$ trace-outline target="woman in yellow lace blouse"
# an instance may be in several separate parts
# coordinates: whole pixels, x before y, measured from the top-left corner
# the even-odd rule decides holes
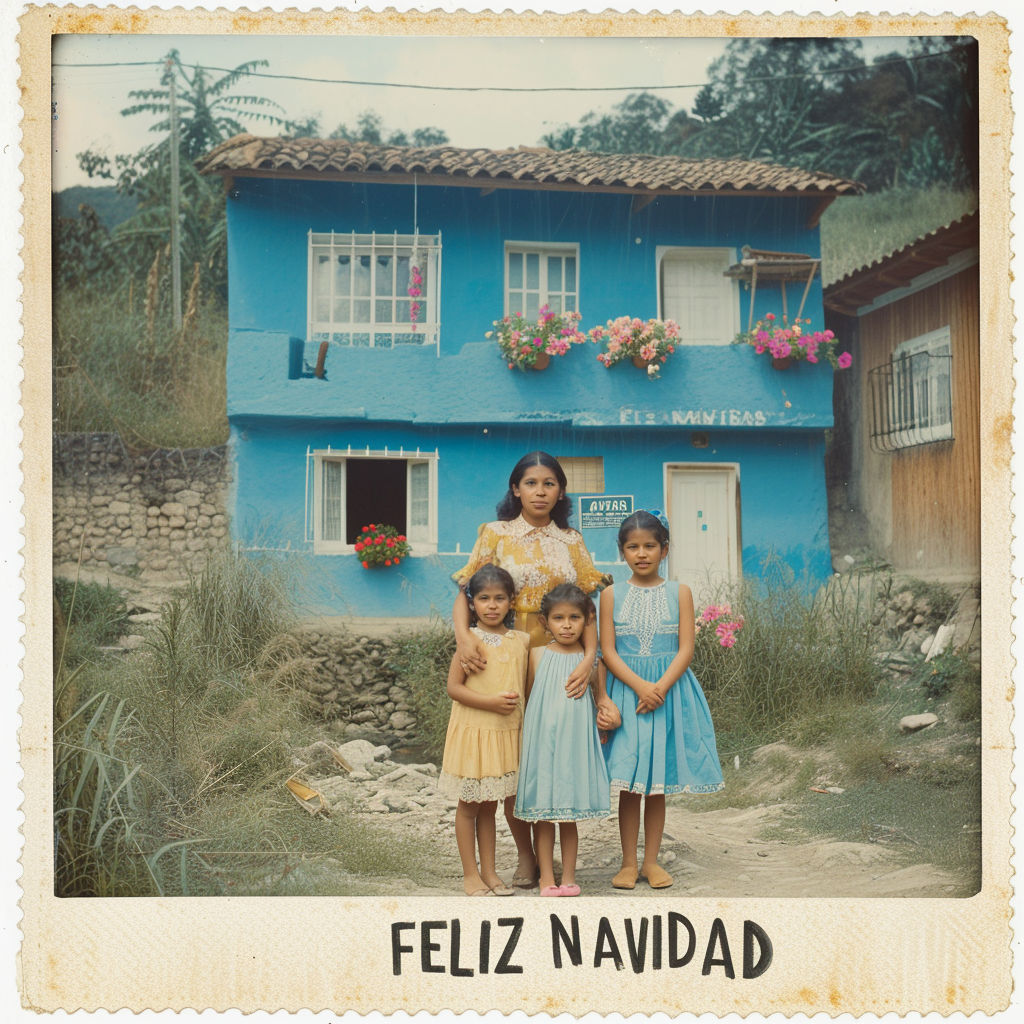
[[[537,450],[523,457],[511,472],[508,492],[496,508],[498,520],[481,526],[469,563],[452,577],[462,587],[483,564],[490,563],[509,571],[515,583],[516,629],[529,633],[532,647],[544,646],[550,638],[537,619],[542,597],[560,583],[574,583],[588,594],[612,580],[596,570],[581,535],[567,526],[572,504],[566,494],[567,480],[560,464],[549,454]],[[466,672],[481,671],[487,662],[487,648],[471,631],[468,604],[460,588],[452,613],[457,642],[457,653]],[[506,817],[517,846],[520,861],[513,883],[525,887],[533,886],[535,863],[528,824],[515,819],[506,800]],[[597,622],[592,620],[583,634],[584,658],[570,677],[566,689],[569,697],[580,697],[586,691],[597,654]]]

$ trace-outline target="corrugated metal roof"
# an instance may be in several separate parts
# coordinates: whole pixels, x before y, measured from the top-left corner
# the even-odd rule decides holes
[[[945,265],[953,255],[979,244],[979,219],[976,210],[925,234],[887,255],[877,259],[826,286],[824,290],[824,304],[837,312],[853,315],[859,307],[869,304],[883,294],[905,286],[928,270]]]
[[[812,193],[825,198],[864,192],[860,183],[822,173],[743,160],[692,160],[671,156],[594,153],[533,147],[503,150],[465,149],[451,146],[407,147],[332,139],[265,137],[243,134],[230,138],[196,163],[202,173],[229,176],[285,176],[404,180],[416,173],[422,183],[469,184],[480,187],[570,188],[574,190],[700,193]]]

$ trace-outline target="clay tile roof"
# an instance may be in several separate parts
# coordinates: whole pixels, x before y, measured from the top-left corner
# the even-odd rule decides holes
[[[466,149],[451,146],[407,147],[332,139],[265,137],[242,134],[227,140],[196,163],[202,173],[229,176],[261,176],[338,177],[376,175],[418,175],[485,187],[502,187],[504,182],[520,187],[555,187],[590,190],[709,192],[811,193],[826,197],[862,193],[863,185],[828,174],[743,160],[694,160],[671,156],[590,153],[572,150],[556,151],[537,146],[506,150]]]
[[[824,290],[824,305],[838,312],[853,315],[860,306],[868,305],[880,296],[897,288],[907,286],[916,278],[934,268],[946,265],[952,256],[979,245],[979,219],[976,211],[927,233],[898,249],[862,267],[827,285]]]

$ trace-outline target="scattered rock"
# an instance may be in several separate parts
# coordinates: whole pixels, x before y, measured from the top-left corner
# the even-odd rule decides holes
[[[134,650],[145,644],[145,637],[137,634],[121,636],[118,641],[119,646],[127,650]]]
[[[828,792],[835,795],[840,795],[844,793],[845,789],[841,787],[834,786],[826,787]]]
[[[761,858],[766,858],[770,855],[767,851],[757,850],[756,855]]]
[[[924,713],[922,714],[906,716],[901,719],[898,726],[901,732],[906,733],[913,733],[934,726],[938,721],[938,717],[932,713]]]
[[[128,621],[139,624],[146,624],[158,622],[162,620],[162,615],[158,612],[148,611],[134,614],[128,616]]]
[[[337,751],[340,756],[355,769],[364,769],[365,765],[376,760],[376,750],[381,749],[364,739],[355,739],[341,745]]]

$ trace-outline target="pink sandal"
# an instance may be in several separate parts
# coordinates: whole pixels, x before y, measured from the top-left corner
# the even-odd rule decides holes
[[[539,896],[544,897],[556,897],[564,895],[562,887],[555,885],[540,888]]]
[[[563,884],[559,886],[559,895],[567,897],[572,897],[579,896],[581,892],[580,885],[573,883],[571,884]]]

